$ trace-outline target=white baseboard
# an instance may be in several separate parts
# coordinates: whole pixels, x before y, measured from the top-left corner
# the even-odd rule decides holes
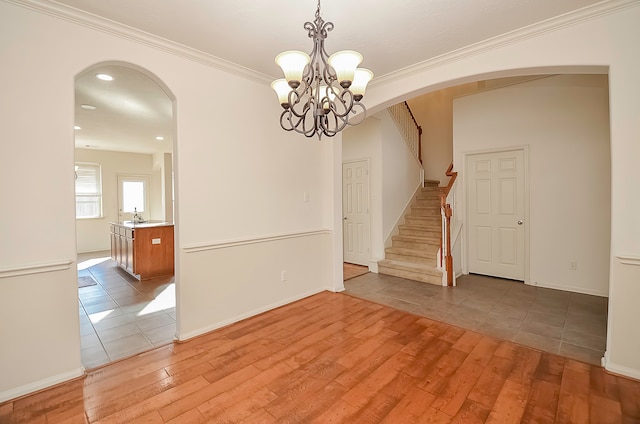
[[[527,282],[526,284],[539,287],[546,288],[554,289],[585,294],[589,295],[593,295],[603,297],[608,297],[609,295],[607,291],[597,290],[584,288],[582,287],[566,285],[549,283],[537,282]]]
[[[196,330],[185,333],[176,332],[176,337],[178,341],[183,342],[195,337],[202,335],[237,322],[268,311],[308,297],[329,290],[327,289],[318,289],[306,293],[273,303],[247,312],[236,316],[232,318],[221,321],[205,327],[200,328]]]
[[[606,352],[602,360],[602,364],[605,369],[610,372],[635,379],[640,380],[640,370],[631,368],[624,366],[618,365],[614,363],[611,363]]]
[[[370,272],[377,273],[378,273],[378,261],[382,260],[383,258],[381,259],[370,259],[368,267]]]
[[[73,379],[83,376],[85,372],[85,367],[81,367],[74,370],[31,383],[12,389],[0,393],[0,403],[50,387],[67,381]]]

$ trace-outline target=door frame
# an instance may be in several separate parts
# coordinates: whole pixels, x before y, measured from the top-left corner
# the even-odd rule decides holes
[[[519,146],[513,146],[462,152],[463,160],[461,169],[463,173],[465,172],[467,164],[471,156],[496,153],[519,151],[523,152],[524,172],[524,220],[525,224],[524,233],[524,283],[530,286],[530,230],[531,226],[530,217],[530,190],[529,183],[530,179],[529,172],[529,145],[523,145]],[[462,237],[462,268],[465,275],[469,275],[469,244],[470,240],[469,229],[469,198],[468,194],[469,182],[468,180],[469,176],[465,173],[462,179],[463,208],[464,208],[462,215],[464,219]]]
[[[366,265],[362,265],[365,266],[370,267],[372,257],[371,238],[371,162],[370,158],[366,158],[343,160],[341,164],[341,225],[341,230],[343,234],[342,241],[342,261],[345,262],[344,249],[344,220],[343,222],[344,214],[344,181],[342,178],[345,164],[361,162],[366,162],[367,168],[367,173],[366,177],[367,183],[367,222],[366,224],[368,228],[368,243],[367,247],[369,254]]]
[[[146,174],[116,173],[116,184],[117,200],[116,213],[119,222],[123,222],[123,212],[120,211],[120,207],[122,203],[122,182],[125,180],[142,180],[145,184],[145,194],[144,192],[146,210],[141,212],[146,220],[150,220],[151,198],[150,194],[152,175]]]

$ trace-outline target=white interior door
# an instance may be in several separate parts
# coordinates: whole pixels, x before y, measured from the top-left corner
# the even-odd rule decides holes
[[[343,163],[343,253],[345,262],[367,266],[369,265],[370,253],[369,179],[368,160]]]
[[[523,149],[490,153],[468,155],[466,163],[466,179],[468,212],[469,258],[469,272],[525,281],[525,249],[526,245],[525,234],[525,219],[528,215],[525,210],[525,161]]]
[[[117,175],[118,185],[118,212],[119,222],[127,221],[131,221],[135,210],[140,215],[146,220],[150,220],[149,211],[149,176]]]

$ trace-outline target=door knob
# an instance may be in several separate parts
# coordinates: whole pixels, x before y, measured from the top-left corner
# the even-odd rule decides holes
[[[347,217],[342,218],[346,221],[347,219]]]
[[[523,223],[523,221],[522,220],[518,220],[517,223],[518,225],[522,225]]]

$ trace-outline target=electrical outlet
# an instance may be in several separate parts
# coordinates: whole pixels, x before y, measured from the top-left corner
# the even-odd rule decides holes
[[[577,261],[575,260],[571,260],[569,263],[569,269],[572,270],[576,270],[577,268]]]
[[[284,270],[282,271],[281,272],[281,282],[283,282],[287,281],[287,272],[288,271]]]

